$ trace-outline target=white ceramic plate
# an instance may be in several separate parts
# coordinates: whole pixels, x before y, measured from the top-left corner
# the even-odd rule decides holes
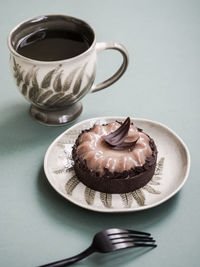
[[[157,146],[158,152],[158,160],[155,174],[150,182],[144,187],[136,191],[125,194],[107,194],[94,191],[87,187],[77,179],[73,170],[73,162],[71,158],[71,150],[74,142],[82,130],[90,128],[95,124],[105,124],[116,120],[120,121],[124,121],[125,117],[104,117],[85,120],[71,127],[53,141],[46,153],[44,161],[44,168],[47,179],[53,188],[62,196],[78,206],[91,210],[101,212],[132,212],[151,208],[164,202],[177,193],[183,186],[188,176],[190,167],[190,157],[188,149],[184,143],[172,130],[161,124],[153,121],[142,119],[131,119],[137,127],[141,128],[153,138]]]

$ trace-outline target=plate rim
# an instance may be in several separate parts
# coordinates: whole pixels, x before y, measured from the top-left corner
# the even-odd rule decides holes
[[[141,118],[136,118],[130,117],[130,119],[136,122],[139,121],[155,124],[162,127],[163,128],[172,134],[181,144],[185,151],[186,157],[186,169],[185,174],[182,181],[178,187],[172,192],[162,199],[161,200],[149,205],[141,206],[140,206],[136,208],[129,208],[125,209],[121,208],[117,209],[109,209],[105,207],[103,208],[99,208],[91,206],[75,201],[67,196],[61,192],[52,184],[51,179],[48,178],[48,169],[47,164],[48,156],[51,150],[51,149],[57,141],[59,139],[69,131],[78,126],[84,123],[97,120],[105,120],[109,119],[118,120],[123,120],[127,118],[123,116],[105,116],[103,117],[96,117],[83,120],[75,124],[64,131],[64,132],[57,136],[49,146],[45,154],[44,159],[43,165],[46,178],[51,186],[52,186],[57,193],[72,203],[82,208],[93,211],[97,212],[106,213],[115,213],[134,212],[149,209],[157,206],[165,202],[171,198],[179,192],[184,185],[189,175],[191,163],[191,158],[189,150],[183,139],[178,136],[174,131],[167,126],[162,123],[155,121],[147,119]]]

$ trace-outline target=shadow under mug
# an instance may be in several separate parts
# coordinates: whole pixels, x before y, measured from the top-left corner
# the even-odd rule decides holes
[[[82,104],[78,101],[88,93],[96,92],[111,85],[120,78],[127,68],[128,62],[128,54],[123,45],[113,42],[103,42],[97,43],[95,31],[89,24],[82,20],[73,17],[62,15],[44,15],[33,18],[19,24],[11,31],[8,37],[8,46],[11,54],[10,59],[11,69],[17,85],[23,96],[31,103],[30,114],[35,120],[43,124],[55,126],[64,125],[73,121],[82,113]],[[21,39],[29,35],[42,29],[58,30],[63,28],[63,26],[80,34],[84,34],[89,42],[89,48],[81,54],[72,58],[54,61],[44,61],[36,60],[23,56],[17,52],[17,48]],[[123,61],[120,67],[112,77],[97,85],[93,85],[96,73],[97,54],[106,49],[114,49],[119,51],[123,57]]]

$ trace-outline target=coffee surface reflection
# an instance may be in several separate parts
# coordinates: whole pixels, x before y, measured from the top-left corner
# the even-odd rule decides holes
[[[58,30],[41,30],[30,34],[26,36],[18,43],[17,48],[17,52],[23,56],[36,60],[43,61],[52,61],[63,60],[71,58],[79,55],[86,51],[90,46],[89,42],[85,36],[77,32],[64,29]]]

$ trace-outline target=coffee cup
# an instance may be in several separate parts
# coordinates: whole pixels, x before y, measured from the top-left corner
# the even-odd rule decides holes
[[[96,34],[93,28],[86,22],[80,19],[74,17],[63,15],[58,15],[45,15],[36,17],[25,21],[16,26],[10,33],[8,37],[8,45],[10,52],[10,61],[12,73],[16,82],[17,86],[24,97],[31,103],[30,112],[31,116],[37,121],[43,124],[55,126],[68,124],[76,119],[82,113],[82,105],[80,101],[86,94],[96,92],[109,86],[119,79],[126,70],[128,63],[128,54],[124,46],[115,42],[96,42]],[[96,73],[97,57],[98,53],[107,49],[113,49],[118,51],[122,54],[123,58],[122,64],[114,75],[99,84],[94,84]]]

